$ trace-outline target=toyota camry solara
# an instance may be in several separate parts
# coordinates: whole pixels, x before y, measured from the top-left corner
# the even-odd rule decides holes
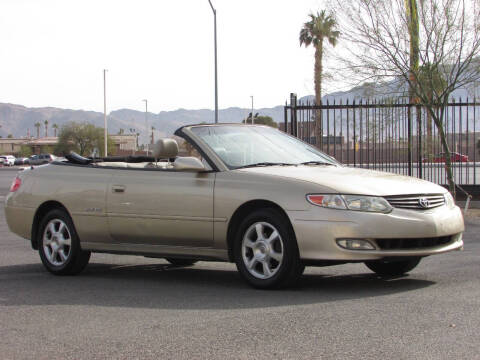
[[[254,287],[268,288],[292,285],[297,281],[306,266],[323,266],[363,261],[369,269],[383,276],[402,275],[413,269],[423,257],[462,249],[463,216],[450,194],[441,186],[415,178],[345,166],[313,147],[282,132],[266,126],[218,124],[184,126],[174,133],[187,141],[188,156],[179,156],[177,142],[173,139],[161,139],[155,145],[153,156],[91,159],[73,153],[67,157],[68,161],[60,161],[23,171],[15,179],[6,200],[6,218],[11,231],[31,241],[47,270],[59,275],[80,273],[88,263],[91,252],[140,255],[167,259],[170,263],[187,266],[199,260],[235,262],[242,277]]]

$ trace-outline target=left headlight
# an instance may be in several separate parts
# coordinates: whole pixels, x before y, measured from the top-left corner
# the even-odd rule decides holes
[[[393,210],[392,206],[383,198],[374,196],[352,195],[326,194],[311,194],[307,196],[307,201],[314,205],[328,208],[367,212],[388,213]]]
[[[447,207],[452,208],[455,206],[455,201],[453,197],[450,192],[448,192],[444,194],[445,203]]]

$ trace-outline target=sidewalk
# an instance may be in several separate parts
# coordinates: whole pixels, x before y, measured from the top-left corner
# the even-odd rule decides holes
[[[469,209],[468,209],[466,217],[471,217],[480,218],[480,209],[478,208],[471,208]]]

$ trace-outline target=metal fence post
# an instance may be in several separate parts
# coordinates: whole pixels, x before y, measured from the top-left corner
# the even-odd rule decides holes
[[[295,93],[291,93],[290,96],[290,108],[291,114],[290,112],[291,122],[291,134],[295,136],[299,135],[298,134],[297,129],[297,96]]]
[[[418,140],[417,153],[418,151],[417,158],[417,177],[422,179],[423,177],[423,171],[422,154],[423,150],[422,141],[422,133],[421,112],[421,108],[418,104],[415,108],[416,108],[416,113],[418,132]]]
[[[407,111],[407,129],[408,147],[408,151],[407,155],[408,159],[408,175],[412,177],[412,132],[411,105],[409,101]]]

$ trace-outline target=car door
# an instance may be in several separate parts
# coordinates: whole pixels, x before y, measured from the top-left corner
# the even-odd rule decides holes
[[[198,247],[213,247],[213,194],[215,174],[211,172],[186,172],[152,169],[130,169],[120,168],[112,170],[113,176],[107,193],[107,213],[111,238],[116,243],[122,243]]]

